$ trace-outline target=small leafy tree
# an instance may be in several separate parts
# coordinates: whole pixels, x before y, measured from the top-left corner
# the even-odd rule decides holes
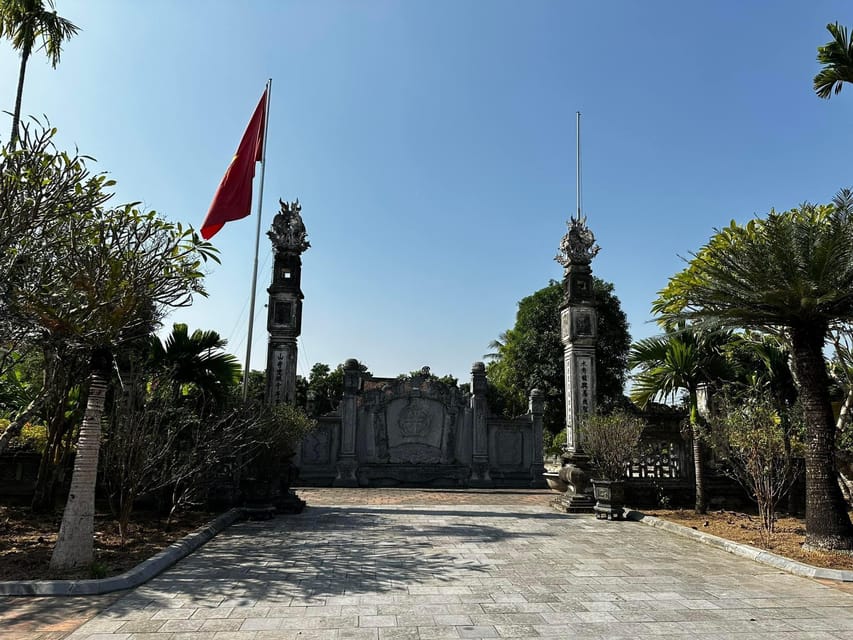
[[[583,418],[580,430],[583,450],[589,457],[597,474],[603,479],[612,480],[621,480],[625,477],[627,465],[639,452],[641,438],[646,424],[640,417],[632,415],[622,410],[616,410],[608,414],[597,413],[588,415]]]
[[[769,546],[774,528],[776,508],[781,497],[790,488],[797,474],[792,455],[803,448],[798,439],[791,439],[785,428],[782,417],[767,389],[753,387],[745,392],[733,393],[730,387],[724,395],[715,418],[711,421],[710,442],[718,457],[727,463],[727,472],[745,488],[757,504],[763,542]]]
[[[208,258],[216,259],[215,250],[192,230],[164,220],[154,212],[142,213],[131,204],[107,211],[99,209],[64,220],[69,240],[74,246],[52,268],[56,285],[47,289],[20,289],[13,303],[35,323],[81,349],[90,360],[86,409],[81,426],[69,496],[51,564],[56,571],[90,564],[93,552],[94,494],[101,429],[108,380],[117,347],[124,342],[138,339],[140,333],[147,333],[160,321],[167,308],[190,304],[193,294],[203,294],[201,263]]]
[[[103,190],[115,184],[103,174],[92,174],[87,166],[88,157],[78,154],[71,155],[57,149],[54,143],[55,129],[39,125],[21,127],[18,145],[0,147],[0,348],[0,375],[14,367],[34,351],[43,353],[46,375],[40,380],[33,380],[27,402],[15,408],[9,424],[0,435],[0,454],[23,425],[43,411],[54,380],[52,363],[66,361],[68,348],[62,340],[54,340],[52,328],[40,324],[16,302],[22,294],[38,291],[50,293],[55,282],[54,266],[66,261],[66,252],[73,249],[67,226],[70,218],[82,216],[104,204],[112,196]],[[66,353],[60,354],[55,351],[61,346]]]

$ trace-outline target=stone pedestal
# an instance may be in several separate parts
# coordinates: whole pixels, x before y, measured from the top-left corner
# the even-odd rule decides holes
[[[569,513],[592,513],[595,503],[590,478],[590,466],[588,456],[582,453],[573,453],[565,457],[563,466],[559,472],[559,478],[568,485],[567,491],[555,501],[555,505]]]

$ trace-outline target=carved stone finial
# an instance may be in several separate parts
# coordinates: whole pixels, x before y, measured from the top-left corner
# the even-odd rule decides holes
[[[276,253],[283,252],[300,254],[309,248],[310,244],[307,240],[307,233],[301,217],[301,206],[298,199],[290,204],[280,200],[280,211],[274,218],[271,229],[267,234],[272,241]]]
[[[554,259],[565,268],[572,264],[579,265],[588,265],[601,249],[595,242],[594,233],[586,226],[586,217],[572,217],[567,223],[568,231],[561,240],[560,251]]]

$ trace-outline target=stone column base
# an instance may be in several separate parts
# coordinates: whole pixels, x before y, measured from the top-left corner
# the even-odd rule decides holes
[[[335,487],[358,487],[359,485],[356,473],[358,466],[357,461],[353,458],[348,458],[339,460],[337,467],[337,475],[332,484]]]
[[[564,460],[564,466],[560,469],[559,478],[568,484],[568,490],[555,501],[557,507],[568,513],[593,513],[595,501],[590,483],[590,468],[588,455],[580,453],[570,453]]]

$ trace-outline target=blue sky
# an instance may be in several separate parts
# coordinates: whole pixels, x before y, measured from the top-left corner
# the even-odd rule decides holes
[[[686,256],[707,241],[714,228],[806,202],[826,202],[842,186],[853,186],[853,86],[827,102],[812,93],[816,48],[830,38],[824,26],[836,20],[853,27],[851,4],[840,0],[784,1],[500,1],[496,0],[302,1],[152,0],[134,3],[109,0],[57,0],[57,10],[83,29],[66,47],[56,71],[37,53],[28,68],[22,112],[48,116],[64,145],[98,158],[97,166],[117,180],[115,203],[139,200],[168,217],[199,227],[268,77],[273,80],[262,226],[266,231],[281,199],[300,199],[312,247],[303,257],[304,316],[298,368],[305,375],[314,362],[338,363],[351,356],[364,361],[375,374],[392,376],[424,366],[468,380],[471,362],[482,359],[490,341],[514,323],[517,301],[563,275],[553,258],[575,204],[575,111],[582,111],[584,211],[602,249],[592,266],[596,275],[614,283],[636,339],[655,333],[649,305]],[[214,239],[223,260],[205,279],[210,296],[166,319],[221,332],[238,358],[244,359],[255,218],[228,224]],[[252,368],[264,368],[266,353],[264,294],[271,265],[270,244],[263,236]],[[0,109],[12,110],[18,57],[4,42],[0,44]],[[10,118],[3,116],[0,137],[6,139]]]

